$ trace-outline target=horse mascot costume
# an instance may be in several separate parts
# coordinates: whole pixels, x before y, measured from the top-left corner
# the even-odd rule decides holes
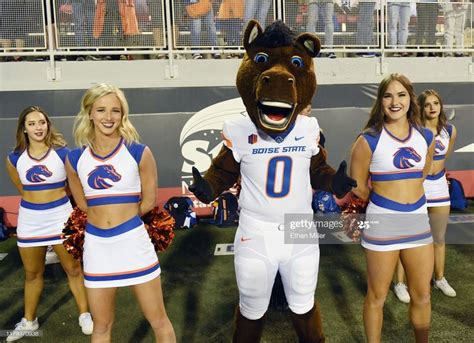
[[[337,172],[326,163],[326,151],[318,144],[320,131],[316,118],[300,114],[311,102],[316,89],[316,80],[313,61],[320,51],[320,41],[315,35],[308,33],[296,35],[281,21],[274,22],[264,32],[257,21],[251,20],[246,27],[243,43],[246,51],[237,75],[237,87],[249,116],[225,122],[223,128],[224,145],[203,178],[197,169],[193,167],[193,183],[189,188],[203,203],[209,203],[234,184],[241,177],[241,191],[239,201],[240,213],[239,224],[234,243],[234,262],[239,294],[239,304],[236,315],[236,323],[233,342],[259,342],[263,329],[263,318],[268,306],[276,273],[280,273],[293,324],[300,342],[324,342],[318,303],[314,301],[318,273],[320,252],[318,244],[284,244],[284,214],[311,213],[312,189],[322,189],[342,197],[355,186],[355,181],[346,175],[346,161],[342,162]]]

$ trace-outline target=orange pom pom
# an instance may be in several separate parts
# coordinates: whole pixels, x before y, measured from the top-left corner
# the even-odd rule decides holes
[[[80,260],[82,259],[84,239],[84,232],[87,221],[87,214],[81,210],[77,207],[75,207],[69,217],[62,232],[65,239],[63,243],[68,253],[72,254],[74,258]]]
[[[174,231],[175,225],[175,221],[173,217],[165,210],[160,210],[157,206],[149,212],[144,215],[141,219],[144,221],[145,227],[151,239],[156,251],[160,251],[161,252],[166,250],[172,242],[175,235]]]
[[[341,217],[343,221],[344,229],[347,236],[354,242],[359,242],[362,234],[359,223],[364,220],[362,215],[360,214],[364,214],[368,203],[365,201],[359,198],[352,193],[350,199],[345,203],[341,205]]]

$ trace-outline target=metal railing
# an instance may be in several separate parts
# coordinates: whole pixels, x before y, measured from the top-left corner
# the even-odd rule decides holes
[[[337,0],[327,2],[312,0],[90,0],[9,0],[0,2],[0,58],[10,58],[14,56],[49,56],[52,61],[60,56],[141,55],[165,55],[170,59],[206,53],[221,54],[239,54],[243,52],[241,42],[244,23],[248,18],[258,18],[267,24],[277,19],[283,20],[296,32],[312,31],[321,39],[324,51],[344,54],[374,52],[384,55],[391,53],[473,53],[473,23],[472,2],[463,1],[424,2],[404,0],[364,0]]]

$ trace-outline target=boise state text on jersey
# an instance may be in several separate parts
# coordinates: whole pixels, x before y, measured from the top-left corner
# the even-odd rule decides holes
[[[306,146],[290,146],[286,147],[280,147],[260,148],[256,148],[252,149],[252,154],[270,154],[287,153],[298,152],[302,152],[306,151]]]

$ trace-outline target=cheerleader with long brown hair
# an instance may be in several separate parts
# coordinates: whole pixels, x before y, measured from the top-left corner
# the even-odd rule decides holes
[[[13,183],[21,195],[17,228],[17,242],[25,273],[24,308],[24,316],[7,338],[8,342],[17,340],[38,329],[37,308],[44,284],[43,276],[45,268],[45,257],[47,246],[51,245],[58,256],[61,264],[67,275],[70,288],[76,301],[79,311],[79,324],[84,334],[91,335],[93,328],[93,323],[88,307],[81,264],[69,254],[62,244],[62,229],[70,214],[72,209],[67,193],[66,173],[64,163],[67,154],[69,150],[63,137],[53,126],[47,112],[36,106],[29,106],[23,110],[19,116],[16,135],[16,144],[13,150],[7,157],[6,164],[8,173]]]

